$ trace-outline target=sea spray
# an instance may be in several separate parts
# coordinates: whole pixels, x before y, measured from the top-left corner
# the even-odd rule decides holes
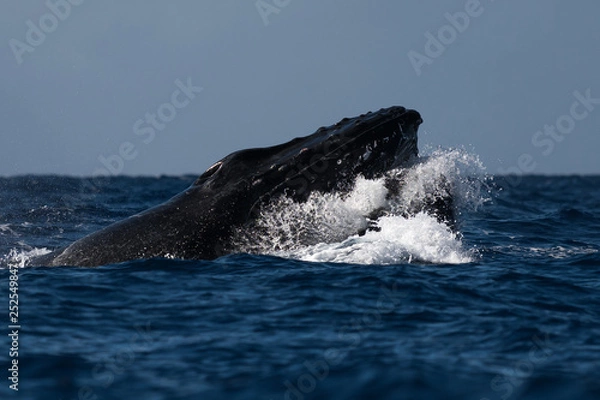
[[[264,208],[260,216],[251,226],[241,229],[236,236],[235,243],[238,251],[272,255],[309,261],[339,262],[365,264],[390,264],[408,262],[461,264],[471,262],[476,256],[475,250],[464,247],[461,235],[431,215],[421,212],[409,213],[415,203],[423,202],[427,197],[448,190],[453,191],[442,195],[451,195],[458,213],[464,210],[475,209],[490,198],[484,191],[483,167],[478,157],[460,149],[441,150],[437,149],[427,156],[422,157],[410,167],[391,170],[382,178],[371,180],[358,176],[352,191],[348,193],[312,193],[306,202],[296,203],[287,197],[283,197]],[[386,178],[400,179],[401,185],[398,193],[390,194],[386,186]],[[369,219],[376,212],[380,218],[374,220]]]
[[[15,249],[11,249],[8,254],[0,258],[0,268],[21,268],[27,266],[28,262],[32,258],[50,253],[51,251],[46,248],[35,248],[29,250]]]

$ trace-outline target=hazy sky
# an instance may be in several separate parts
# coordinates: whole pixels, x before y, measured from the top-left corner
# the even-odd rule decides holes
[[[592,0],[567,1],[549,0],[435,0],[431,1],[301,0],[101,0],[1,0],[0,39],[3,44],[0,54],[0,175],[55,173],[88,176],[108,171],[133,175],[198,173],[233,150],[277,144],[315,131],[320,126],[393,104],[420,110],[425,121],[420,130],[420,146],[464,147],[480,156],[490,173],[521,171],[535,173],[600,173],[600,2]]]

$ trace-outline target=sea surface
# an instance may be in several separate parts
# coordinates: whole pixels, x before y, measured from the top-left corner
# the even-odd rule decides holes
[[[212,261],[188,261],[172,259],[139,260],[94,268],[62,267],[27,267],[27,260],[168,199],[191,184],[196,177],[113,177],[90,179],[53,176],[0,177],[0,292],[3,305],[0,395],[2,399],[377,399],[600,399],[600,176],[487,176],[464,179],[457,187],[463,200],[458,235],[423,213],[411,218],[387,216],[380,221],[380,231],[303,248],[265,249],[263,254],[234,254]],[[351,195],[354,206],[377,192],[368,182]],[[9,321],[9,294],[18,293],[18,320]],[[10,388],[11,364],[18,360],[18,393]],[[9,352],[14,343],[9,325],[18,325],[18,356]],[[324,210],[323,201],[340,209],[339,199],[321,199],[318,209]],[[19,277],[17,290],[10,290],[11,275]],[[288,218],[302,218],[300,210]]]

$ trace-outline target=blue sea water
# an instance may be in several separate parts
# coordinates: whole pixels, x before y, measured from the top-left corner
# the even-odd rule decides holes
[[[34,399],[464,399],[600,399],[600,176],[515,176],[487,178],[484,202],[461,212],[458,238],[421,216],[410,221],[387,221],[387,228],[344,243],[324,245],[282,253],[230,255],[213,261],[141,260],[93,268],[25,266],[28,256],[62,246],[88,233],[161,202],[188,186],[195,177],[114,178],[86,179],[49,176],[0,177],[0,255],[4,258],[0,276],[0,291],[4,306],[0,398]],[[9,263],[18,276],[18,393],[9,388],[11,333],[9,317]]]

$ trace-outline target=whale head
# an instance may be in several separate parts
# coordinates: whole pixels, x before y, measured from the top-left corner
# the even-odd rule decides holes
[[[354,118],[345,118],[334,125],[319,128],[315,133],[305,137],[300,137],[283,144],[271,147],[244,150],[233,153],[214,164],[203,173],[192,186],[217,192],[234,190],[242,192],[245,199],[254,207],[262,201],[284,193],[299,201],[306,199],[311,192],[348,191],[359,174],[367,178],[376,178],[393,167],[400,166],[418,155],[417,140],[417,130],[422,121],[420,114],[416,111],[396,106],[364,114]]]
[[[92,266],[143,258],[162,257],[189,259],[212,259],[237,250],[232,240],[239,229],[250,226],[260,217],[262,207],[274,203],[284,195],[298,202],[305,201],[312,192],[346,192],[351,190],[358,175],[374,179],[393,167],[402,166],[417,155],[417,130],[422,121],[418,112],[395,106],[343,120],[334,125],[320,128],[311,135],[294,139],[282,145],[238,151],[227,156],[210,167],[186,190],[168,201],[84,237],[66,247],[32,261],[32,265],[73,265]]]

